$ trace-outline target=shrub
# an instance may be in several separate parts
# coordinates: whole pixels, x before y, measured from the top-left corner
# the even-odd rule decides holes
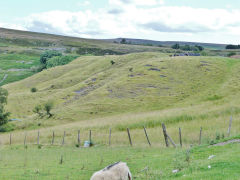
[[[175,44],[170,47],[173,49],[180,49],[180,45],[179,44]]]
[[[229,57],[236,55],[236,52],[230,52],[226,55]]]
[[[32,93],[37,92],[37,88],[33,87],[32,89],[31,87],[31,91]]]
[[[41,117],[42,118],[44,116],[43,109],[41,105],[38,105],[34,107],[33,112],[38,114],[40,118]]]
[[[49,101],[47,102],[43,105],[38,105],[34,107],[33,112],[39,115],[40,118],[43,118],[46,114],[49,118],[53,116],[52,112],[51,114],[51,110],[53,109],[53,103]]]
[[[51,68],[57,66],[64,65],[69,63],[78,57],[76,56],[56,56],[51,58],[47,61],[46,68]]]
[[[46,115],[47,114],[49,118],[53,116],[53,113],[52,115],[51,111],[53,108],[53,103],[49,101],[49,103],[48,101],[45,105],[44,103],[44,110],[46,111]]]
[[[0,87],[0,126],[5,125],[3,124],[7,124],[8,120],[8,118],[10,115],[10,113],[5,111],[4,107],[7,103],[7,101],[8,91]]]
[[[57,51],[47,51],[43,53],[40,57],[40,62],[43,66],[43,69],[46,68],[47,62],[49,59],[55,56],[62,56],[62,53]]]
[[[114,65],[116,63],[112,60],[111,59],[111,64]]]

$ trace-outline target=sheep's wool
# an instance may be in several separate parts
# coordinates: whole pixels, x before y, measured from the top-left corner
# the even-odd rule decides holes
[[[117,162],[99,171],[94,173],[90,180],[132,180],[132,177],[129,169],[126,163],[122,162]]]

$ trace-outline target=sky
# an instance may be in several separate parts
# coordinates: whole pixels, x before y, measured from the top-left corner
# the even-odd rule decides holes
[[[240,44],[240,0],[66,0],[8,0],[6,1],[0,1],[0,27],[38,32],[97,39],[106,39],[123,37],[128,38],[146,39],[164,41],[183,41],[232,44]]]

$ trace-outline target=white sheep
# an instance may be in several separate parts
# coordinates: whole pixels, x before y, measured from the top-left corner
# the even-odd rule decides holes
[[[113,164],[108,166],[105,168],[99,171],[94,173],[90,180],[132,180],[132,176],[130,171],[126,163],[122,162],[117,162]]]

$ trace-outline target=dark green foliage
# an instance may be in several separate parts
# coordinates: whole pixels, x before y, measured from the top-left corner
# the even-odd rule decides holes
[[[8,120],[8,118],[10,115],[10,113],[9,112],[5,112],[4,106],[8,103],[7,102],[8,91],[2,88],[0,88],[0,126],[5,125],[3,124],[7,124]]]
[[[184,45],[186,46],[181,46],[180,49],[186,51],[191,51],[193,49],[188,45]]]
[[[51,58],[47,61],[46,68],[52,68],[52,67],[64,65],[69,63],[78,57],[76,56],[56,56]]]
[[[0,132],[9,132],[14,130],[15,129],[15,125],[12,123],[6,123],[8,124],[1,125],[0,128]]]
[[[240,49],[240,45],[230,45],[232,44],[228,45],[227,44],[226,49]]]
[[[227,56],[230,57],[236,55],[236,52],[229,52]]]
[[[51,102],[46,102],[48,103],[44,104],[44,110],[46,111],[46,115],[47,114],[49,118],[53,116],[53,113],[52,115],[51,111],[53,108],[53,103]]]
[[[172,47],[172,49],[180,49],[180,45],[178,44],[174,44]]]
[[[46,68],[47,62],[49,59],[55,56],[62,56],[62,53],[57,51],[47,51],[43,53],[40,57],[40,62],[43,66],[43,68]]]
[[[33,87],[32,89],[31,87],[31,91],[32,93],[37,92],[37,88]]]
[[[77,48],[79,49],[75,52],[80,55],[92,54],[90,55],[100,56],[108,54],[109,55],[119,55],[123,54],[123,53],[107,49],[93,48],[85,48],[81,47],[83,48]]]
[[[123,38],[120,42],[122,44],[126,44],[127,43],[126,39]]]
[[[112,60],[111,59],[111,64],[114,65],[116,63]]]
[[[51,109],[52,110],[54,105],[53,104],[53,103],[49,101],[47,102],[43,105],[38,105],[34,107],[33,112],[39,115],[40,118],[42,118],[46,115],[47,115],[49,119],[51,117],[54,115],[51,113]]]
[[[198,45],[194,46],[200,51],[203,51],[204,49],[204,47]]]
[[[44,115],[43,111],[43,107],[40,105],[38,105],[34,107],[33,112],[39,115],[39,116],[41,119]]]
[[[172,49],[180,49],[184,51],[203,51],[204,49],[204,47],[197,45],[193,46],[187,45],[181,46],[178,44],[174,44],[172,47],[171,45]]]

